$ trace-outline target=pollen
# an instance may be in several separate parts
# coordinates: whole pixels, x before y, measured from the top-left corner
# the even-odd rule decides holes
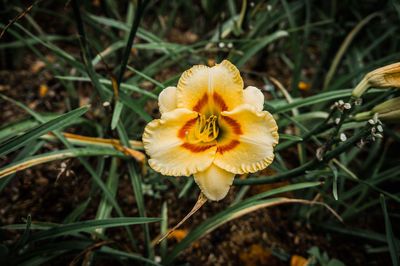
[[[197,141],[206,143],[215,140],[218,136],[219,132],[219,128],[217,125],[217,116],[213,115],[210,116],[206,119],[204,115],[200,114],[199,113],[198,118],[196,123],[195,132],[195,137]]]

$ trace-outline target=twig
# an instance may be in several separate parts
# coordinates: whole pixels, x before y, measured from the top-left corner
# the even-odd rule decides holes
[[[38,0],[32,4],[23,11],[16,17],[9,22],[4,28],[0,34],[0,39],[1,39],[10,26],[11,26],[20,19],[25,16],[25,14],[29,12],[33,7],[33,6],[38,4],[43,0]]]
[[[159,244],[167,237],[178,228],[189,218],[197,211],[202,207],[207,200],[206,196],[205,198],[204,196],[202,192],[201,192],[195,205],[191,211],[176,225],[166,234],[159,239],[157,243],[158,244]]]
[[[73,266],[77,264],[81,258],[83,256],[87,253],[92,251],[93,249],[106,245],[114,243],[114,241],[105,241],[97,243],[96,243],[84,249],[79,255],[75,257],[71,263],[70,262],[69,266]]]

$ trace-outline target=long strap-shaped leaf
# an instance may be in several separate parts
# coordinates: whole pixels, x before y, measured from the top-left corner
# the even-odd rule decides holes
[[[51,238],[54,238],[59,236],[66,235],[71,233],[84,231],[93,230],[97,228],[103,228],[112,227],[133,225],[138,224],[142,224],[161,221],[161,218],[155,218],[133,217],[117,217],[119,218],[114,218],[99,220],[94,220],[82,221],[64,225],[57,226],[45,231],[38,232],[32,234],[30,238],[30,242]]]
[[[40,164],[52,161],[65,159],[66,158],[72,158],[84,156],[116,156],[125,157],[126,155],[122,152],[116,149],[104,148],[101,149],[97,148],[85,147],[87,148],[67,149],[63,150],[54,152],[47,153],[26,158],[26,159],[12,163],[0,169],[0,178],[4,177],[21,170]]]
[[[39,126],[34,129],[29,131],[24,134],[17,137],[13,138],[0,146],[0,157],[14,151],[23,146],[30,141],[35,139],[45,134],[54,130],[59,129],[65,125],[65,123],[78,117],[84,114],[89,108],[89,106],[83,106],[65,114],[60,116],[57,118],[49,121]]]

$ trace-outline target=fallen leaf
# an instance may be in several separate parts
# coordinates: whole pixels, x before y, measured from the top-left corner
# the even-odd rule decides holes
[[[291,257],[290,266],[306,266],[308,261],[308,260],[301,256],[297,255],[294,255]]]
[[[258,244],[255,244],[251,245],[248,251],[239,254],[239,258],[244,262],[244,265],[249,266],[266,265],[270,265],[269,261],[270,262],[272,255],[271,251],[269,249],[262,246]]]
[[[187,237],[186,236],[189,232],[188,230],[184,229],[178,229],[174,231],[168,235],[168,239],[174,239],[178,242],[180,242],[183,238]],[[170,228],[169,230],[171,230]]]
[[[310,85],[304,82],[300,81],[298,85],[298,88],[303,91],[309,91],[310,89]]]
[[[48,90],[48,86],[46,84],[42,84],[39,88],[39,93],[40,97],[44,97],[46,94]]]

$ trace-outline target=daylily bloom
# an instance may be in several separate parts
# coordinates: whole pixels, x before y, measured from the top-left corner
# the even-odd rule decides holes
[[[279,138],[277,125],[271,114],[263,109],[264,97],[261,91],[254,87],[250,86],[243,90],[243,81],[237,68],[226,60],[210,68],[203,65],[197,65],[184,72],[180,78],[177,87],[167,87],[160,93],[158,102],[162,118],[151,121],[146,127],[143,136],[144,149],[150,157],[149,164],[153,169],[165,175],[178,176],[193,176],[200,189],[209,200],[219,200],[225,197],[233,181],[235,174],[241,174],[259,171],[267,167],[274,159],[273,147],[278,143]]]

